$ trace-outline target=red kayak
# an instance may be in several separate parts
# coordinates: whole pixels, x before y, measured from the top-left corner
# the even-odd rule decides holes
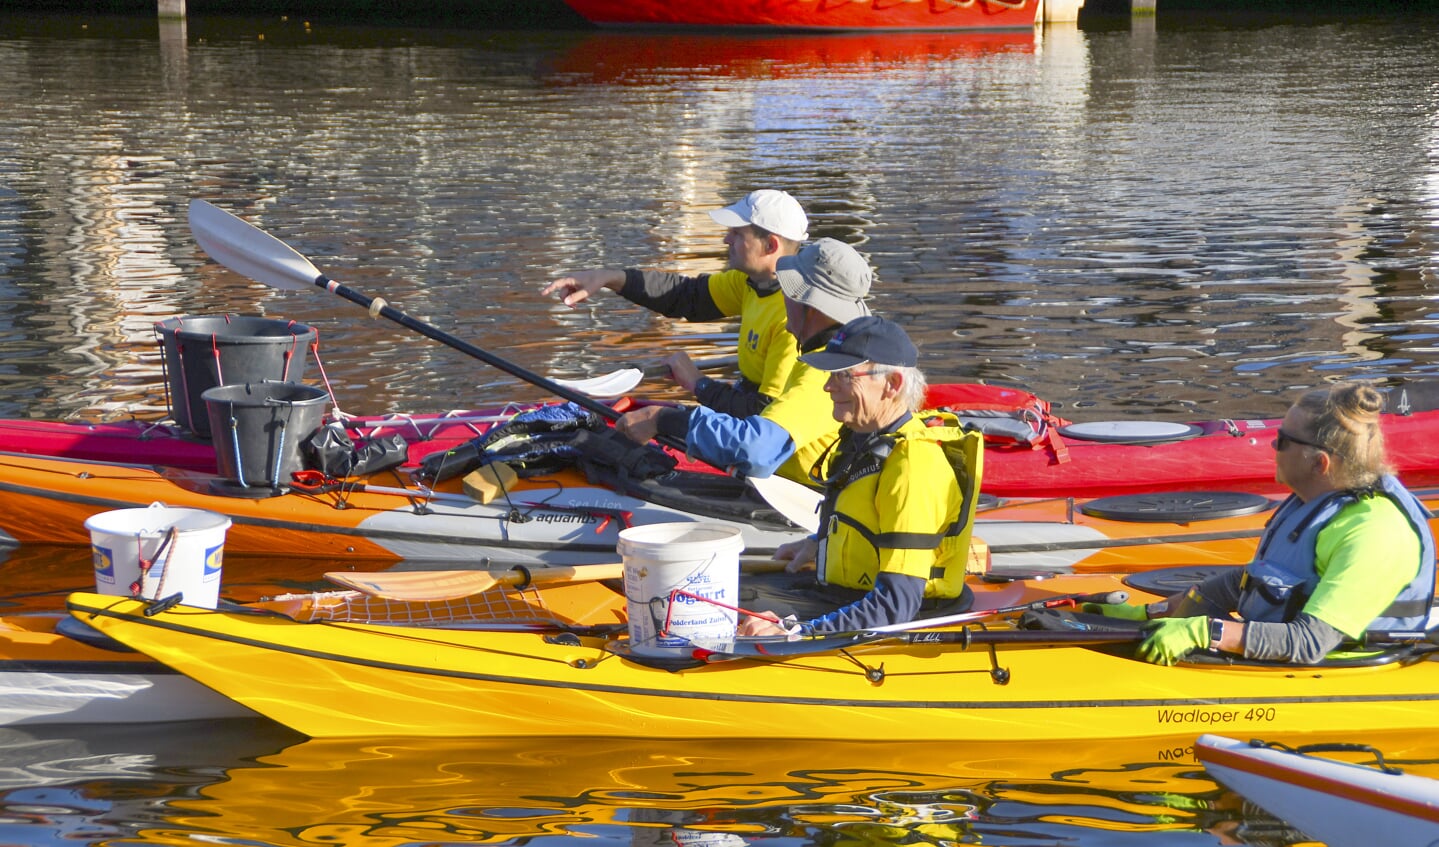
[[[934,2],[864,2],[820,0],[787,0],[783,2],[755,2],[751,0],[711,0],[707,2],[675,2],[671,0],[566,0],[569,6],[592,23],[604,27],[742,28],[746,29],[851,31],[866,30],[966,30],[1034,28],[1039,5],[1031,0],[938,0]]]
[[[0,419],[0,451],[92,461],[151,464],[209,473],[218,471],[215,443],[173,423],[135,420],[109,423],[62,422],[21,419]],[[477,411],[416,415],[386,415],[346,418],[349,436],[362,441],[389,434],[401,434],[410,444],[410,460],[415,463],[433,451],[449,448],[485,433],[495,424],[532,405]]]
[[[1032,436],[1014,439],[1003,432],[987,439],[982,490],[999,497],[1091,497],[1175,491],[1215,491],[1280,494],[1288,491],[1274,480],[1273,440],[1282,419],[1230,419],[1189,422],[1131,420],[1075,423],[1054,416],[1046,402],[1021,390],[960,384],[933,386],[928,398],[931,406],[970,411],[962,415],[968,422],[985,425],[976,408],[993,407],[1000,421],[1015,415],[1030,425]],[[1439,424],[1439,382],[1418,381],[1385,389],[1387,407],[1382,423],[1390,461],[1396,475],[1410,488],[1427,488],[1439,483],[1439,445],[1433,437]]]
[[[1216,491],[1279,494],[1285,491],[1274,479],[1272,442],[1280,419],[1173,422],[1135,420],[1075,423],[1055,416],[1046,402],[1019,389],[971,384],[948,384],[931,387],[929,405],[958,413],[964,421],[985,430],[987,441],[982,490],[997,497],[1094,497],[1172,491]],[[217,468],[214,444],[174,424],[136,421],[99,424],[0,419],[0,451],[100,461],[155,464],[213,473]],[[1416,382],[1388,389],[1389,407],[1383,422],[1391,461],[1397,475],[1411,488],[1439,487],[1439,383]],[[409,443],[409,464],[472,439],[530,405],[494,409],[417,415],[390,415],[347,418],[350,435],[358,442],[398,433]],[[614,404],[621,412],[631,401],[623,399]]]

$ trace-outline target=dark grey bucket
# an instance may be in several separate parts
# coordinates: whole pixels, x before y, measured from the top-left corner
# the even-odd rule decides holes
[[[215,446],[219,473],[229,484],[217,487],[218,492],[246,496],[264,496],[287,488],[293,472],[303,468],[301,445],[321,426],[329,395],[319,388],[290,382],[267,382],[220,386],[208,389],[203,394]]]
[[[317,331],[311,326],[286,320],[244,316],[183,316],[155,323],[155,329],[163,344],[170,415],[179,424],[201,437],[209,437],[211,432],[203,395],[208,389],[222,385],[279,381],[300,382],[304,377],[307,348],[317,339]]]

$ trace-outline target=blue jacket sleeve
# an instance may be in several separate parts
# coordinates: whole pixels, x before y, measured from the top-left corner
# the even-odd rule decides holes
[[[690,412],[686,437],[688,452],[701,459],[745,476],[767,477],[786,461],[796,448],[788,432],[776,423],[759,416],[738,418],[698,405]]]
[[[825,633],[861,631],[877,627],[910,622],[918,615],[923,600],[925,580],[904,574],[882,573],[877,576],[874,587],[859,599],[828,614],[804,623],[806,632]]]

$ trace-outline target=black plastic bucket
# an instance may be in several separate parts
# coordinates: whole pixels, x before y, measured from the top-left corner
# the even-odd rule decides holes
[[[307,348],[317,339],[317,331],[311,326],[286,320],[244,316],[183,316],[155,323],[155,329],[163,344],[170,415],[179,424],[201,437],[210,437],[210,424],[203,397],[205,391],[216,386],[273,381],[300,382],[304,376]]]
[[[262,496],[287,488],[293,472],[303,468],[301,445],[321,426],[329,394],[318,388],[287,381],[218,386],[206,390],[203,395],[215,447],[220,476],[225,477],[230,484],[220,487],[220,492],[246,496]]]

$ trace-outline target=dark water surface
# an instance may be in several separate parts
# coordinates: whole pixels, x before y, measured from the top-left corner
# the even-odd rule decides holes
[[[489,368],[317,290],[283,295],[217,267],[192,242],[184,210],[190,198],[205,198],[266,228],[340,280],[543,374],[597,374],[677,345],[700,355],[721,348],[726,325],[676,325],[610,298],[574,311],[537,296],[554,275],[577,267],[637,265],[706,271],[722,265],[722,232],[705,213],[761,186],[791,190],[813,214],[812,233],[858,244],[879,272],[873,305],[911,328],[935,380],[1013,380],[1088,416],[1218,417],[1281,413],[1294,389],[1344,377],[1430,375],[1439,363],[1432,298],[1439,213],[1439,18],[1273,20],[1175,19],[1096,29],[974,35],[672,36],[573,31],[438,31],[313,27],[300,20],[191,20],[185,32],[142,20],[1,20],[0,77],[6,111],[0,141],[0,416],[163,416],[166,406],[152,323],[176,315],[232,312],[294,318],[320,327],[323,359],[342,407],[351,412],[451,409],[538,393]]]
[[[721,267],[723,232],[705,214],[759,186],[788,189],[812,212],[812,234],[854,242],[879,271],[873,306],[910,327],[932,379],[1017,381],[1085,416],[1223,417],[1280,414],[1295,390],[1338,378],[1427,376],[1439,371],[1434,295],[1439,273],[1439,21],[1433,18],[1194,19],[1161,15],[1159,20],[1030,34],[740,37],[545,31],[345,30],[298,20],[191,20],[185,30],[161,29],[150,19],[0,18],[0,417],[162,417],[167,408],[153,323],[176,315],[238,313],[291,318],[319,326],[324,369],[347,412],[437,410],[541,396],[533,389],[319,290],[282,294],[221,269],[196,248],[185,221],[188,200],[202,197],[265,227],[338,279],[540,373],[577,377],[656,358],[658,348],[721,353],[730,325],[675,325],[611,298],[574,311],[539,298],[543,284],[568,268],[639,265],[703,271]],[[979,750],[620,744],[583,739],[526,744],[306,743],[268,727],[7,731],[0,745],[0,844],[332,844],[661,845],[1074,844],[1289,844],[1299,840],[1209,782],[1179,739],[1135,745]],[[57,567],[44,553],[19,552],[5,568],[39,567]],[[48,589],[28,570],[26,605]]]

